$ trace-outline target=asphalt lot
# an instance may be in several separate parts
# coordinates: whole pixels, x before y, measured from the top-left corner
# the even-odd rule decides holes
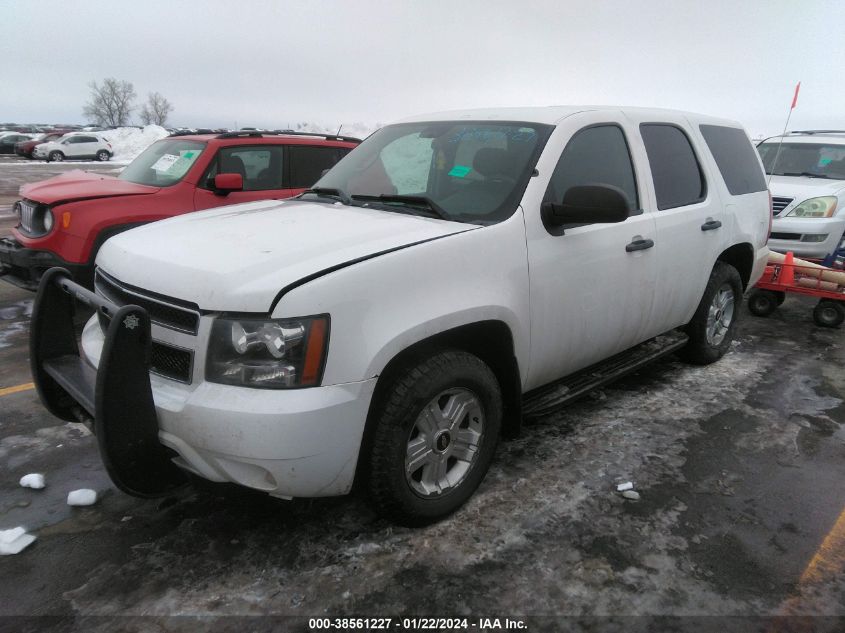
[[[30,383],[27,337],[32,295],[0,281],[0,530],[23,525],[39,539],[21,554],[0,559],[0,627],[55,626],[57,630],[123,630],[107,618],[81,624],[80,617],[124,615],[151,616],[198,615],[357,616],[534,617],[528,630],[558,630],[575,622],[632,630],[631,616],[708,616],[741,616],[732,620],[707,620],[707,630],[744,630],[750,616],[845,616],[845,330],[819,329],[812,320],[810,304],[791,298],[769,319],[753,318],[745,311],[733,349],[720,363],[704,368],[687,366],[671,357],[526,428],[522,438],[501,444],[490,473],[469,505],[447,520],[423,529],[396,528],[376,518],[359,497],[283,502],[240,488],[207,484],[158,500],[138,500],[122,494],[111,485],[99,459],[95,442],[84,426],[55,419],[42,408]],[[94,487],[101,499],[93,508],[70,508],[64,503],[69,490]],[[44,472],[48,486],[40,492],[18,487],[21,475]],[[49,168],[0,165],[0,184],[13,169],[29,172],[15,177],[22,181]],[[626,501],[616,491],[616,483],[633,480],[642,500]],[[791,630],[795,620],[765,620],[759,630]],[[817,629],[842,626],[845,620],[808,620]],[[14,621],[7,616],[53,616],[57,619]],[[145,630],[177,630],[176,624],[159,624]],[[0,218],[0,235],[13,221]]]

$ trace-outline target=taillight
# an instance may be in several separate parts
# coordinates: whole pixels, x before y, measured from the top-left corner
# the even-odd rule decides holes
[[[771,191],[768,191],[769,199],[769,209],[770,207],[769,219],[767,235],[767,241],[771,234],[774,213],[773,210],[773,200],[772,196]]]

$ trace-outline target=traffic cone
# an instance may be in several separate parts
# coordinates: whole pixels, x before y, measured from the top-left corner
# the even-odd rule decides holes
[[[782,268],[781,277],[781,283],[788,286],[792,286],[795,284],[794,271],[794,253],[790,251],[785,254]]]

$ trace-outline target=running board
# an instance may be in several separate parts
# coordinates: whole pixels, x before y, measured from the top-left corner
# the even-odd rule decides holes
[[[557,411],[570,402],[590,392],[626,375],[663,356],[682,348],[688,342],[688,335],[678,331],[671,331],[593,365],[560,380],[528,392],[523,397],[523,415],[527,418],[536,418]]]

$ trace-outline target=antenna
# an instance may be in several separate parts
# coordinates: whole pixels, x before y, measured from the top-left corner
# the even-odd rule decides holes
[[[341,124],[338,129],[336,136],[339,136],[342,128],[343,126],[343,124]]]
[[[792,102],[788,114],[782,135],[781,135],[773,162],[768,176],[767,185],[767,189],[769,187],[771,179],[774,174],[776,165],[778,160],[784,138],[787,132],[788,125],[792,112],[796,106],[801,83],[800,80],[796,85]]]

